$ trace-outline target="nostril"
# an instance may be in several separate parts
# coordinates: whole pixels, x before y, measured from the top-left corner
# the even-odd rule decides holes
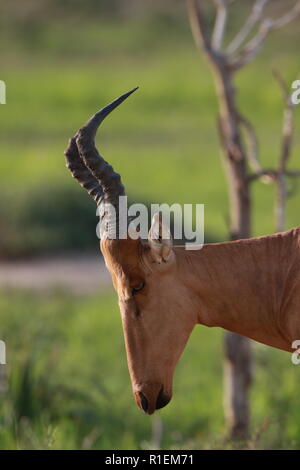
[[[139,392],[141,406],[145,413],[146,411],[147,413],[148,407],[148,401],[144,395],[142,394],[144,393]]]
[[[160,409],[167,405],[169,403],[170,399],[164,392],[162,387],[157,398],[156,405],[156,409]]]

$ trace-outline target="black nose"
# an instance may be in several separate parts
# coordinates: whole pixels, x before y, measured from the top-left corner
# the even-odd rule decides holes
[[[161,388],[158,396],[156,402],[156,409],[160,409],[164,407],[169,403],[170,399],[170,397],[169,397],[164,393],[163,388]]]
[[[140,402],[142,407],[145,413],[146,411],[147,413],[148,407],[148,401],[144,395],[142,394],[144,393],[139,392],[140,398]]]

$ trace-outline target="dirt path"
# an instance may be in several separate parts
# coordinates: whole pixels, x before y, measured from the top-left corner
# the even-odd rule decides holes
[[[40,291],[55,287],[64,288],[80,294],[97,292],[111,288],[111,281],[103,261],[95,256],[59,256],[61,257],[46,258],[22,261],[4,262],[0,262],[0,287],[9,287],[27,289]]]

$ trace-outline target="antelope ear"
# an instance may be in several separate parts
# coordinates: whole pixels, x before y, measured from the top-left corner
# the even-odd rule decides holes
[[[153,217],[151,227],[148,234],[148,240],[151,251],[154,261],[158,263],[167,262],[171,253],[173,244],[172,237],[169,229],[163,222],[160,214],[156,213]]]

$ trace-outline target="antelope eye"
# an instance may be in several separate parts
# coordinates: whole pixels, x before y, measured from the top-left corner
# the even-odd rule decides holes
[[[138,292],[142,290],[145,284],[146,283],[142,282],[138,284],[132,288],[132,296],[136,295]]]

